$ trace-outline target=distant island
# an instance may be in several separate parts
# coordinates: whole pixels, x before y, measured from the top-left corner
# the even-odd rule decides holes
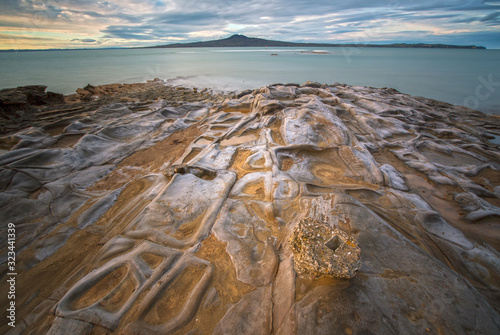
[[[179,43],[147,47],[142,48],[179,48],[212,47],[370,47],[381,48],[385,47],[398,48],[435,48],[458,49],[486,49],[485,47],[472,45],[465,46],[459,45],[433,44],[422,43],[410,44],[405,43],[383,44],[340,44],[318,43],[301,43],[278,41],[249,37],[239,34],[235,34],[230,37],[223,39],[200,42],[184,43]]]

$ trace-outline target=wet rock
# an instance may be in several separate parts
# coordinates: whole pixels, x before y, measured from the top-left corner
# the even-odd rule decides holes
[[[500,208],[492,205],[475,194],[471,193],[460,193],[455,195],[455,200],[461,205],[463,209],[469,212],[466,217],[469,220],[473,222],[478,221],[484,218],[491,217],[500,217]]]
[[[230,309],[218,324],[213,333],[214,334],[261,334],[270,334],[272,330],[271,309],[272,311],[271,294],[271,286],[256,289],[245,297]]]
[[[409,189],[403,177],[393,166],[386,164],[385,164],[380,167],[380,169],[383,173],[386,186],[395,188],[396,189],[403,191],[408,191]]]

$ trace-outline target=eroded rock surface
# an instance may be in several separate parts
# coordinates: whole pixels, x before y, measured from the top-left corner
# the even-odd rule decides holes
[[[399,93],[395,90],[315,83],[276,85],[225,96],[225,100],[191,90],[161,89],[155,81],[154,92],[183,92],[189,101],[174,100],[141,90],[148,100],[110,98],[66,118],[44,120],[14,134],[0,138],[0,203],[1,241],[6,241],[6,222],[16,223],[17,273],[17,327],[13,330],[2,324],[1,332],[12,334],[76,334],[379,334],[500,334],[500,149],[496,140],[500,134],[500,119],[461,107]],[[313,231],[324,228],[326,234],[321,241],[334,254],[342,245],[363,250],[360,257],[340,279],[329,276],[298,276],[290,240],[301,221],[310,223]],[[84,100],[97,94],[105,95],[106,88],[88,87],[77,96]],[[7,271],[6,244],[2,244],[1,273],[4,284]],[[344,237],[336,242],[328,234]]]
[[[10,120],[21,119],[32,119],[33,114],[36,112],[39,106],[46,106],[65,104],[64,96],[62,94],[46,91],[47,86],[41,85],[33,85],[29,86],[26,86],[8,89],[0,89],[0,119],[4,124]],[[0,131],[4,132],[4,125],[0,126]]]
[[[361,251],[356,241],[343,230],[331,228],[327,223],[312,219],[308,218],[301,220],[295,228],[289,241],[293,252],[296,273],[314,279],[323,275],[330,276],[341,279],[349,279],[355,276],[355,274],[359,267]]]

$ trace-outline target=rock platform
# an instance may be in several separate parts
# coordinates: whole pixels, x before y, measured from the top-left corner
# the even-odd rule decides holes
[[[6,224],[10,221],[16,225],[17,327],[12,329],[2,322],[0,332],[10,334],[458,334],[499,334],[500,324],[500,118],[461,107],[400,93],[392,89],[312,83],[272,85],[251,91],[219,95],[187,89],[164,87],[156,81],[152,90],[106,98],[106,87],[88,87],[66,101],[87,108],[45,119],[39,118],[0,138],[1,281],[5,283],[7,271]],[[290,241],[294,228],[305,218],[343,232],[362,250],[356,275],[350,279],[298,276]],[[332,241],[331,250],[340,246]]]

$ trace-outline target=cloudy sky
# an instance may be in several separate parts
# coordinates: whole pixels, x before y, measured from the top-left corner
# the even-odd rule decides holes
[[[116,0],[101,1],[81,0],[0,0],[0,49],[84,48],[146,46],[224,38],[236,33],[254,37],[298,42],[369,43],[418,42],[474,45],[482,45],[488,48],[500,48],[500,0],[369,0],[317,0],[313,2],[297,0]]]

